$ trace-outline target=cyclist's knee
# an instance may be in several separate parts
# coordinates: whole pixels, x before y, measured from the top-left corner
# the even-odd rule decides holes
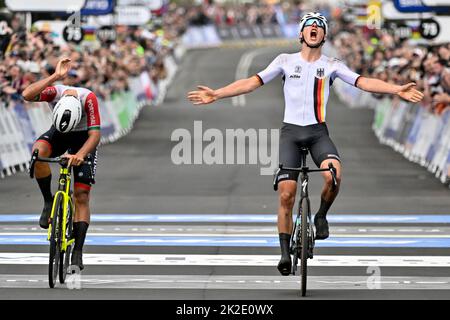
[[[37,149],[39,150],[39,156],[42,157],[50,157],[51,153],[51,148],[49,144],[42,141],[36,141],[33,146],[32,148],[33,152]]]
[[[36,141],[33,146],[33,153],[37,148],[39,151],[39,156],[42,157],[50,157],[51,153],[51,148],[49,144],[45,142],[41,141]],[[50,165],[49,167],[48,163],[42,162],[36,162],[35,165],[35,172],[36,178],[39,178],[47,176],[51,174]]]
[[[341,177],[340,175],[336,176],[336,179],[337,185],[335,189],[333,185],[334,184],[332,175],[330,174],[332,173],[328,173],[324,176],[325,182],[326,187],[333,191],[338,192],[339,190],[340,185],[341,181]]]
[[[284,190],[280,192],[280,203],[282,207],[290,209],[293,207],[295,199],[295,192],[293,192],[288,190]]]
[[[89,203],[90,196],[90,192],[87,190],[80,188],[76,188],[74,192],[74,198],[77,205],[88,205]]]

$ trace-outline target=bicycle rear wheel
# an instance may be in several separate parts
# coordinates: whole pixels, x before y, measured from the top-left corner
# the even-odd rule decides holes
[[[309,204],[307,199],[303,199],[301,206],[301,211],[302,209],[301,216],[301,295],[304,296],[306,295],[307,285],[307,264],[309,247],[308,230],[308,218],[310,207],[309,209]]]
[[[68,245],[70,246],[67,246],[66,251],[62,252],[60,256],[59,269],[59,283],[64,284],[67,274],[68,266],[69,268],[71,249],[72,249],[72,245]],[[72,221],[73,216],[72,207],[69,203],[68,205],[67,219],[66,226],[66,241],[69,241],[72,235],[72,230],[73,226]]]
[[[48,277],[50,289],[55,287],[59,267],[61,250],[61,241],[60,232],[61,228],[62,200],[63,200],[61,195],[58,195],[54,202],[56,202],[54,215],[51,222],[50,250],[49,259]]]

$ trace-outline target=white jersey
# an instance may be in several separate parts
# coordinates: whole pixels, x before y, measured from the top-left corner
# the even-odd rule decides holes
[[[308,62],[304,60],[299,52],[292,54],[280,54],[273,60],[267,68],[257,74],[262,84],[268,83],[278,75],[282,74],[285,103],[285,107],[284,122],[296,125],[303,126],[325,122],[326,114],[326,106],[329,94],[330,88],[334,80],[338,77],[348,84],[355,85],[357,80],[360,75],[352,71],[340,60],[322,55],[319,59],[313,62]]]

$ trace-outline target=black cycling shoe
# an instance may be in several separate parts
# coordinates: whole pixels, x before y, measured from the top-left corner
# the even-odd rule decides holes
[[[314,219],[314,223],[316,228],[315,240],[323,240],[328,238],[329,236],[329,231],[328,222],[325,217],[321,216],[315,215]]]
[[[41,214],[39,222],[40,227],[44,229],[48,229],[49,227],[49,223],[51,211],[52,209],[53,201],[49,202],[45,202],[44,204],[44,207]]]
[[[284,276],[286,276],[290,275],[291,271],[292,264],[290,256],[282,256],[277,267],[280,273]]]
[[[71,258],[71,265],[76,266],[80,269],[80,271],[84,269],[84,266],[82,260],[82,251],[80,250],[73,250]]]

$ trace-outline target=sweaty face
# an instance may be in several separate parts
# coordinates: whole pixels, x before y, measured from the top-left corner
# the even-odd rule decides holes
[[[306,26],[304,27],[302,32],[303,38],[309,44],[313,46],[318,44],[321,43],[324,38],[325,34],[325,32],[323,28],[318,26],[316,22],[315,22],[310,26]]]

